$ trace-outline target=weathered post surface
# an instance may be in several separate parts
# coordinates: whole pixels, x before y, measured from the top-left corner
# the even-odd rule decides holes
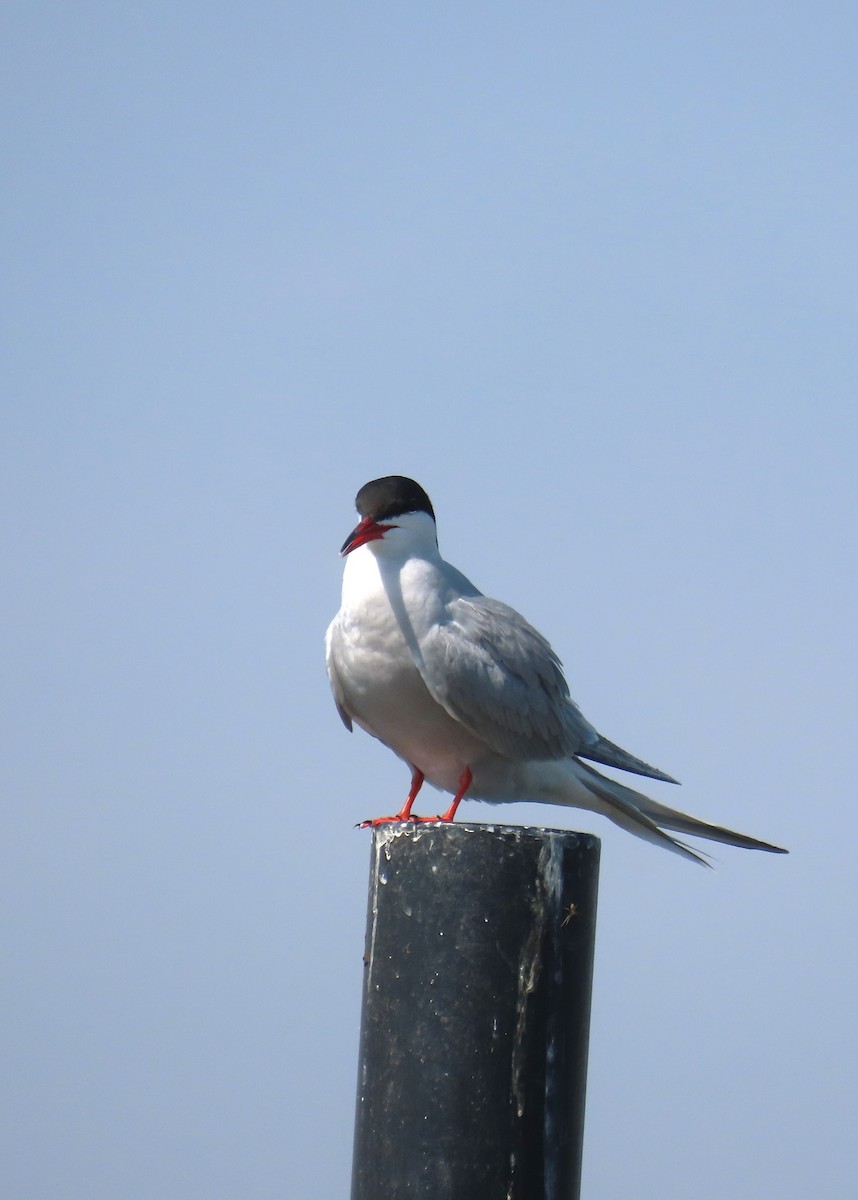
[[[597,838],[566,831],[487,825],[400,824],[377,827],[372,846],[352,1189],[352,1200],[574,1200],[579,1196],[599,854]]]

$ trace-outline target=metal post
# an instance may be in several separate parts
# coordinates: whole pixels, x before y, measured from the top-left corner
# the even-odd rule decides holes
[[[579,1195],[599,853],[597,838],[565,831],[483,825],[400,824],[377,827],[372,847],[352,1190],[352,1200],[575,1200]]]

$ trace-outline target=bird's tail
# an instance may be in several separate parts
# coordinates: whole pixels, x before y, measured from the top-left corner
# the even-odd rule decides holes
[[[704,865],[708,865],[704,857],[668,834],[664,830],[724,843],[738,847],[777,853],[787,853],[783,848],[690,816],[653,800],[647,796],[599,773],[579,760],[575,760],[578,780],[601,802],[600,810],[622,828]]]

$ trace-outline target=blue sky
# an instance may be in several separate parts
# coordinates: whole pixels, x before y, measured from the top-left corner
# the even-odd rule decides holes
[[[339,725],[324,676],[322,634],[339,601],[339,545],[354,523],[353,495],[368,478],[393,472],[416,476],[434,500],[443,552],[485,591],[514,604],[554,642],[583,711],[607,736],[683,779],[682,792],[652,790],[689,811],[791,847],[788,859],[716,849],[718,872],[708,874],[577,811],[462,806],[465,818],[581,827],[604,838],[583,1188],[588,1200],[629,1195],[846,1200],[855,1176],[854,754],[855,678],[857,17],[851,4],[280,5],[247,4],[8,4],[3,11],[2,372],[0,426],[2,711],[2,1192],[10,1200],[163,1200],[342,1196],[348,1194],[369,844],[353,822],[402,800],[408,773],[381,747]]]

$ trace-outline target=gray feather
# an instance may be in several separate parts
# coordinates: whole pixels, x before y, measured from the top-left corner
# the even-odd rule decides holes
[[[738,847],[777,853],[788,853],[783,848],[698,819],[659,803],[645,795],[604,776],[582,763],[585,774],[583,781],[586,787],[615,810],[610,814],[616,822],[644,836],[641,829],[665,829]],[[689,855],[700,858],[687,847],[663,833],[660,835]],[[623,814],[627,821],[618,820],[617,813]]]
[[[567,758],[598,741],[599,736],[570,698],[561,664],[548,642],[511,607],[480,594],[453,599],[447,606],[448,621],[433,627],[422,642],[419,668],[429,691],[439,704],[496,752],[507,757],[539,760]]]
[[[738,847],[782,854],[789,853],[786,849],[750,836],[693,817],[655,801],[641,793],[635,793],[640,809],[651,819],[661,827],[684,834],[719,842]]]
[[[637,802],[639,794],[581,764],[586,774],[583,781],[588,789],[608,806],[610,818],[619,826],[655,844],[660,845],[704,866],[710,866],[701,854],[663,832],[655,821],[642,811]]]
[[[669,783],[678,784],[678,780],[637,758],[602,736],[598,734],[598,741],[593,745],[588,745],[578,751],[578,755],[589,760]]]
[[[343,723],[350,733],[353,729],[352,719],[345,707],[345,691],[338,673],[333,648],[334,629],[337,622],[333,621],[326,632],[326,662],[329,679],[337,710]]]

